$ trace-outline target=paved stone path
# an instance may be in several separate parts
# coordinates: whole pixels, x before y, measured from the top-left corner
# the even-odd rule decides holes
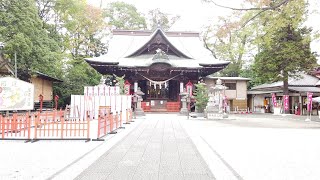
[[[76,179],[96,179],[94,180],[103,179],[122,179],[172,179],[176,180],[183,179],[215,179],[213,175],[208,168],[201,156],[192,142],[181,126],[178,119],[167,118],[165,118],[166,116],[145,119],[139,126],[120,142],[104,154],[95,162],[79,175]]]

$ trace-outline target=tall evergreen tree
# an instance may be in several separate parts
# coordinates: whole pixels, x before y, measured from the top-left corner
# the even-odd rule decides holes
[[[28,81],[33,71],[39,71],[50,74],[55,74],[53,67],[61,65],[60,61],[61,57],[60,49],[57,43],[53,39],[49,38],[48,32],[43,28],[43,24],[40,18],[39,19],[37,8],[35,2],[30,0],[2,0],[0,4],[0,41],[5,44],[4,53],[7,57],[13,60],[15,52],[17,55],[17,60],[18,74],[19,78]]]
[[[288,95],[288,81],[289,77],[297,77],[300,72],[309,72],[315,67],[316,63],[316,59],[315,54],[311,52],[310,45],[310,29],[304,28],[295,28],[289,25],[282,28],[272,34],[270,42],[262,45],[260,49],[261,51],[256,55],[254,64],[253,69],[256,75],[255,79],[261,83],[279,81],[283,81],[284,87],[283,91],[285,95]]]

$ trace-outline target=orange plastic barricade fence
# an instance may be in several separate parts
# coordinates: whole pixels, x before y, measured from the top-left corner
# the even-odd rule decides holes
[[[15,113],[11,116],[0,116],[0,129],[1,139],[4,140],[27,140],[27,141],[31,140],[30,130],[31,126],[31,122],[30,118],[29,113],[23,114],[19,114]]]
[[[109,106],[100,106],[99,108],[98,125],[98,133],[96,141],[97,140],[103,140],[101,138],[107,135],[109,130],[109,133],[110,131],[110,122],[109,118],[110,118],[111,107]],[[108,128],[109,125],[109,129]]]
[[[80,118],[64,118],[64,112],[60,110],[61,111],[46,112],[42,113],[38,112],[35,116],[35,121],[34,136],[33,141],[40,140],[60,140],[64,139],[64,140],[68,139],[73,140],[90,140],[90,120],[88,116],[88,112],[85,120],[81,120]]]

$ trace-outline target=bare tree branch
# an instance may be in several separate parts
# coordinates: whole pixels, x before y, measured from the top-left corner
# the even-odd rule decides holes
[[[254,8],[238,8],[230,7],[222,5],[221,5],[217,3],[213,0],[208,0],[208,2],[212,2],[215,5],[219,7],[225,8],[233,10],[243,11],[256,10],[273,10],[283,5],[284,4],[285,4],[291,0],[284,0],[279,3],[279,4],[272,6],[268,7]]]
[[[215,51],[210,48],[209,49],[209,45],[206,38],[204,37],[203,36],[203,41],[206,49],[208,49],[214,57],[216,60],[217,58]]]
[[[247,42],[247,35],[245,35],[242,40],[241,43],[241,44],[240,47],[241,45],[240,49],[243,50],[244,49]],[[242,60],[242,58],[244,53],[242,50],[238,55],[238,57],[237,62],[241,62]]]
[[[240,29],[244,28],[247,24],[258,16],[262,13],[268,10],[262,10],[260,11],[255,15],[249,19],[243,24],[242,25]]]

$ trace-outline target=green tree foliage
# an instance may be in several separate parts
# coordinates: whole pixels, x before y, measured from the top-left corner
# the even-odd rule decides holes
[[[55,41],[49,37],[48,32],[43,28],[43,24],[38,15],[38,12],[34,1],[26,0],[2,0],[0,4],[0,41],[5,44],[4,53],[7,57],[13,60],[15,52],[17,54],[18,74],[19,78],[28,81],[33,71],[38,71],[53,75],[57,73],[53,67],[61,67],[61,49]]]
[[[202,113],[207,105],[209,99],[208,92],[207,87],[206,89],[206,84],[202,83],[197,83],[199,84],[195,84],[196,88],[194,95],[195,100],[196,102],[195,106],[196,106],[198,112]]]
[[[224,24],[220,25],[212,32],[215,32],[214,37],[217,41],[206,41],[209,42],[215,42],[206,44],[216,57],[231,61],[229,67],[222,74],[229,76],[233,74],[238,74],[252,78],[251,85],[255,85],[278,80],[285,80],[284,84],[287,85],[286,80],[290,77],[296,76],[298,71],[308,71],[315,63],[315,59],[313,54],[310,50],[310,29],[301,26],[307,19],[307,1],[303,0],[297,0],[293,1],[287,0],[246,0],[245,3],[246,8],[240,8],[228,7],[217,4],[214,0],[208,1],[220,7],[231,9],[236,11],[237,16],[232,15],[230,18],[223,19]],[[251,47],[255,47],[252,51],[258,53],[255,57],[254,67],[243,68],[243,55],[251,51]],[[240,58],[232,58],[231,54],[241,55],[240,61],[233,61]],[[222,35],[227,38],[220,40]],[[240,46],[234,46],[235,44]]]
[[[252,43],[251,43],[254,37],[253,31],[255,30],[251,27],[240,27],[249,17],[250,12],[244,13],[236,12],[231,15],[226,17],[219,17],[218,21],[216,24],[209,26],[203,35],[203,39],[205,44],[205,47],[210,50],[213,56],[217,59],[226,60],[231,62],[224,70],[219,73],[220,76],[236,77],[240,75],[245,61],[244,55],[251,51],[254,47]],[[242,18],[236,18],[240,16]]]
[[[54,85],[54,90],[55,94],[58,94],[60,98],[59,101],[61,104],[58,105],[63,106],[67,105],[65,104],[70,104],[70,99],[72,94],[76,95],[80,95],[84,93],[84,86],[90,86],[99,84],[99,80],[101,77],[101,75],[97,73],[97,71],[91,67],[82,59],[82,61],[78,60],[72,60],[67,62],[67,67],[65,71],[66,73],[63,79],[65,81],[62,83],[60,83],[55,86]],[[76,61],[78,65],[74,65],[74,61]]]
[[[115,29],[124,29],[133,30],[146,29],[147,27],[146,21],[144,16],[140,13],[138,12],[137,8],[133,5],[122,2],[113,2],[108,4],[106,8],[104,10],[104,15],[107,21],[109,26],[113,26],[110,28]]]
[[[257,40],[259,46],[258,53],[255,58],[253,69],[256,75],[255,76],[256,81],[262,83],[282,80],[284,84],[284,94],[288,94],[288,81],[289,77],[296,77],[300,71],[309,72],[316,64],[316,60],[315,55],[311,52],[310,47],[311,38],[310,35],[311,30],[301,25],[306,21],[307,13],[307,2],[304,0],[296,0],[294,1],[289,1],[273,11],[266,11],[260,15],[257,21],[261,30],[260,31]],[[268,2],[271,3],[278,3],[276,2]]]
[[[312,53],[310,47],[310,29],[304,28],[294,28],[288,24],[288,27],[284,27],[275,32],[271,37],[271,41],[261,47],[261,51],[256,55],[255,60],[253,67],[256,76],[255,79],[260,83],[279,81],[284,81],[284,94],[288,94],[288,77],[297,77],[299,74],[299,72],[309,72],[315,67],[316,63],[316,59],[315,54]]]
[[[117,84],[120,88],[120,93],[121,95],[125,94],[125,87],[124,89],[125,82],[125,78],[124,80],[125,76],[126,75],[120,76],[118,76],[114,74],[113,75],[115,78],[117,82]]]
[[[107,49],[105,44],[100,41],[104,35],[103,30],[107,25],[103,22],[102,10],[88,5],[83,1],[78,1],[70,10],[62,13],[60,20],[63,24],[66,31],[63,34],[64,46],[67,52],[71,52],[67,59],[63,83],[58,85],[55,89],[57,93],[61,93],[61,96],[65,104],[69,104],[70,96],[72,94],[83,94],[83,86],[90,86],[99,84],[100,74],[87,64],[84,60],[85,57],[94,56],[98,56],[105,53]]]
[[[165,31],[169,30],[172,25],[178,20],[180,19],[180,16],[176,15],[170,17],[170,15],[166,13],[161,12],[159,8],[151,10],[148,13],[148,21],[149,29],[154,30],[159,26]]]

